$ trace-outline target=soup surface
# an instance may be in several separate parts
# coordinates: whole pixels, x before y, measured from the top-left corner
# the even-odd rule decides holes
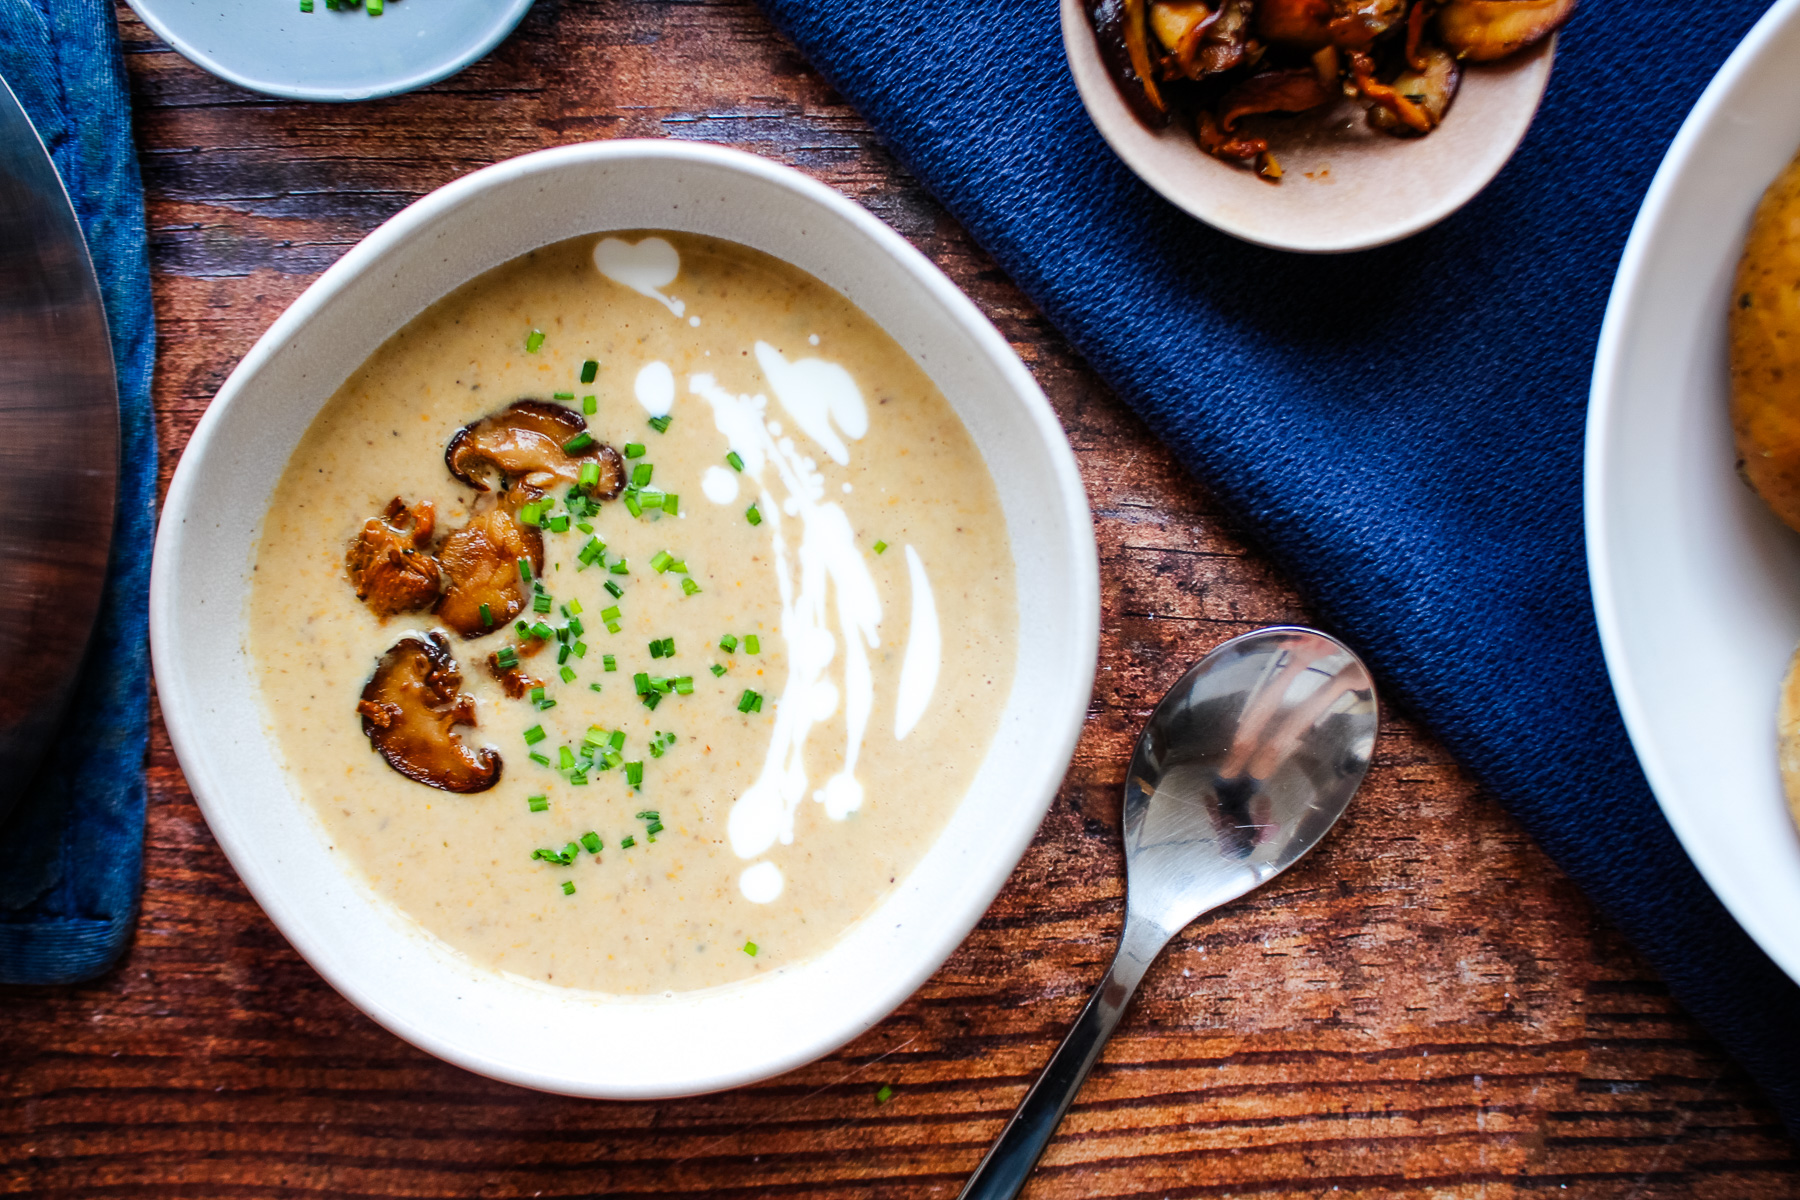
[[[717,986],[791,964],[824,948],[881,899],[924,853],[972,782],[1011,685],[1017,614],[1013,564],[994,485],[966,429],[921,369],[859,309],[807,273],[747,247],[694,235],[641,232],[588,236],[543,248],[469,282],[396,332],[328,401],[289,461],[263,523],[247,622],[268,723],[293,783],[370,886],[432,933],[483,965],[558,985],[619,994]],[[346,551],[393,500],[435,506],[435,528],[419,550],[446,556],[443,540],[495,505],[507,482],[483,493],[447,469],[445,448],[458,431],[524,397],[585,412],[589,434],[619,450],[628,485],[620,497],[593,503],[559,484],[518,518],[541,529],[543,554],[522,619],[464,638],[445,625],[449,604],[380,616],[357,596]],[[461,794],[410,779],[376,751],[363,691],[382,656],[409,634],[442,635],[469,697],[454,732],[473,757],[486,746],[499,758],[497,783]],[[538,687],[510,697],[498,669],[512,657]]]

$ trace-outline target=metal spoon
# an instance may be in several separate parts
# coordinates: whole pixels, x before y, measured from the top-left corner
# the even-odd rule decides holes
[[[1123,830],[1127,871],[1126,917],[1118,949],[1100,985],[1043,1072],[965,1186],[958,1200],[1006,1200],[1019,1192],[1118,1022],[1149,965],[1173,936],[1197,917],[1246,894],[1287,868],[1319,842],[1341,815],[1368,769],[1380,719],[1373,679],[1353,652],[1324,633],[1300,627],[1273,627],[1237,637],[1219,646],[1185,673],[1158,704],[1137,743],[1124,791]]]

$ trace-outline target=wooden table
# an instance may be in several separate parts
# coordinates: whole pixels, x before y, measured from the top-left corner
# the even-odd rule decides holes
[[[544,0],[490,60],[423,94],[342,107],[270,102],[210,78],[165,48],[120,5],[147,186],[161,351],[155,394],[165,482],[197,418],[240,355],[312,278],[378,223],[423,193],[490,162],[562,142],[628,136],[723,141],[793,165],[855,197],[896,227],[970,292],[1036,373],[1068,430],[1089,487],[1101,549],[1104,628],[1096,696],[1068,779],[1032,848],[978,930],[923,989],[887,1021],[828,1059],[763,1084],[720,1095],[656,1104],[593,1103],[543,1095],[477,1078],[399,1042],[351,1008],[294,954],[246,893],[202,823],[159,725],[153,740],[146,893],[136,944],[120,969],[88,987],[0,994],[0,1191],[102,1197],[689,1195],[952,1197],[1102,972],[1120,921],[1119,793],[1130,744],[1147,711],[1185,664],[1225,637],[1268,622],[1307,620],[1307,608],[1213,503],[750,4]],[[1185,933],[1158,964],[1027,1192],[1030,1197],[1081,1196],[1778,1197],[1800,1195],[1800,1159],[1744,1076],[1670,999],[1651,971],[1434,740],[1397,714],[1363,793],[1321,851],[1252,899]]]

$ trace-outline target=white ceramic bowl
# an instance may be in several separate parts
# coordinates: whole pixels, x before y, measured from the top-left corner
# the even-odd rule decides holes
[[[1753,208],[1767,186],[1800,147],[1800,0],[1780,0],[1719,71],[1675,139],[1646,197],[1618,271],[1598,351],[1588,423],[1585,495],[1589,565],[1603,649],[1627,729],[1661,807],[1703,876],[1743,927],[1785,971],[1800,981],[1800,839],[1788,817],[1776,768],[1775,719],[1778,685],[1800,634],[1800,538],[1782,526],[1735,476],[1726,361],[1726,323],[1732,279]]]
[[[884,1018],[947,958],[984,912],[1030,842],[1063,776],[1090,698],[1098,638],[1097,556],[1084,489],[1060,425],[1024,365],[972,303],[908,243],[859,206],[790,169],[732,150],[689,143],[610,141],[548,150],[499,164],[452,183],[399,213],[336,263],[282,315],[228,379],[195,431],[167,494],[152,570],[151,637],[161,706],[181,765],[213,833],[256,899],[298,951],[356,1006],[409,1042],[468,1069],[529,1087],[595,1097],[653,1098],[726,1088],[785,1071],[831,1051]],[[732,238],[796,264],[838,289],[893,335],[930,375],[962,417],[995,477],[1016,561],[1022,649],[995,743],[942,835],[892,895],[821,956],[784,971],[721,989],[630,1000],[562,990],[482,970],[413,926],[350,874],[275,763],[244,645],[245,600],[256,535],[275,482],[310,420],[347,375],[407,320],[464,281],[538,246],[589,232],[650,226]]]
[[[1506,164],[1526,134],[1550,79],[1555,37],[1502,62],[1480,64],[1467,70],[1444,123],[1427,138],[1402,139],[1369,130],[1357,105],[1344,103],[1322,117],[1279,118],[1286,131],[1271,138],[1286,175],[1278,186],[1202,152],[1179,122],[1153,131],[1126,104],[1101,57],[1084,0],[1061,0],[1060,17],[1066,57],[1087,113],[1104,139],[1133,172],[1171,203],[1220,230],[1256,245],[1304,253],[1342,253],[1374,248],[1416,234],[1453,214],[1485,188]]]

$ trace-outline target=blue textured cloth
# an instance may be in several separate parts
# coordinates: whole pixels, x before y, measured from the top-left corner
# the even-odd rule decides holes
[[[129,942],[140,888],[145,810],[144,758],[148,733],[147,601],[157,455],[150,392],[154,339],[142,189],[132,141],[126,84],[111,0],[0,0],[0,72],[17,96],[49,150],[73,202],[95,265],[110,326],[121,404],[121,471],[109,580],[71,711],[28,795],[0,828],[0,983],[55,984],[90,979],[112,966]]]
[[[1594,347],[1614,271],[1637,208],[1666,147],[1703,85],[1764,8],[1757,0],[1722,0],[1672,34],[1667,6],[1590,3],[1565,31],[1548,97],[1517,157],[1477,200],[1437,228],[1390,248],[1343,257],[1302,257],[1248,247],[1183,215],[1138,181],[1098,137],[1080,103],[1061,51],[1056,0],[761,0],[774,20],[1111,385],[1249,527],[1331,623],[1366,653],[1387,692],[1424,720],[1658,968],[1676,995],[1762,1083],[1792,1130],[1800,1129],[1800,994],[1721,908],[1672,835],[1643,780],[1617,714],[1598,646],[1585,571],[1580,485],[1585,407]]]

